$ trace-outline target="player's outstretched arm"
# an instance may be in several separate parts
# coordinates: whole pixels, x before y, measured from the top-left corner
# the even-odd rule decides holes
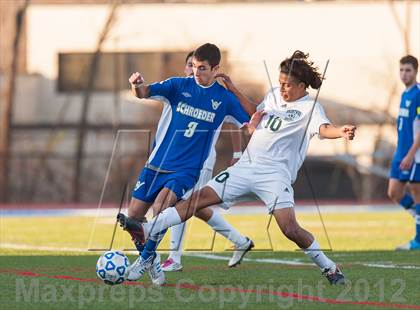
[[[356,127],[353,125],[346,125],[339,127],[329,124],[324,124],[320,126],[319,133],[321,138],[331,139],[344,138],[348,140],[353,140],[355,136]]]
[[[129,79],[129,83],[131,84],[131,90],[133,94],[133,95],[141,99],[149,97],[150,91],[149,86],[144,84],[144,80],[140,73],[136,72],[131,75]]]
[[[237,97],[245,111],[251,116],[256,110],[257,104],[256,104],[250,100],[244,95],[239,91],[233,83],[229,76],[223,73],[218,73],[215,78],[221,78],[225,85],[227,89],[233,93]]]

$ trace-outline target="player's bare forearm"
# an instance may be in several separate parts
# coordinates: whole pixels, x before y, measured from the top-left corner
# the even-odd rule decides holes
[[[331,139],[344,138],[348,140],[352,140],[354,139],[356,127],[353,125],[345,125],[340,127],[330,124],[322,124],[319,129],[319,133],[321,138]]]
[[[132,94],[138,98],[140,99],[147,98],[150,96],[150,90],[149,86],[145,85],[139,86],[141,87],[135,87],[133,84],[131,87]]]
[[[238,90],[236,88],[236,91],[232,91],[238,99],[239,100],[241,105],[247,113],[251,116],[255,113],[257,105],[253,102],[250,100]]]
[[[244,109],[250,116],[254,114],[256,110],[257,105],[240,92],[233,83],[229,76],[223,73],[216,74],[216,78],[221,78],[225,85],[227,89],[231,91],[238,99],[239,100],[241,105]]]

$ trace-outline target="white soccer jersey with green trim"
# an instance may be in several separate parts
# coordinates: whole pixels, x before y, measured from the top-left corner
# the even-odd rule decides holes
[[[246,149],[238,164],[241,165],[254,165],[256,170],[276,170],[286,178],[291,184],[296,180],[297,173],[305,158],[310,139],[315,135],[319,134],[319,129],[321,125],[330,123],[322,107],[318,102],[314,105],[314,101],[307,95],[294,102],[287,102],[281,99],[279,88],[275,88],[267,94],[263,102],[258,106],[257,110],[265,109],[266,114],[254,132]],[[314,108],[311,116],[313,106]]]

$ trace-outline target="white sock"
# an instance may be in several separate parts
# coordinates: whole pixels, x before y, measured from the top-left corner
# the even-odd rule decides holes
[[[242,236],[235,228],[226,221],[218,211],[214,210],[213,209],[213,214],[211,218],[208,220],[207,224],[211,226],[213,230],[214,230],[219,233],[225,237],[237,246],[243,245],[243,244],[247,242],[247,241],[246,237]]]
[[[314,239],[313,243],[306,249],[304,249],[304,253],[310,257],[314,263],[320,267],[322,269],[326,268],[330,268],[336,264],[328,258],[320,249],[320,246],[316,240]]]
[[[169,258],[172,258],[175,262],[180,264],[181,262],[182,250],[185,233],[186,223],[184,222],[182,223],[171,227],[170,243],[170,247],[171,251],[170,250]]]
[[[149,222],[144,224],[143,226],[145,230],[145,234],[148,235],[153,235],[158,233],[168,228],[176,225],[181,223],[182,221],[175,207],[169,207],[157,215]],[[153,227],[153,232],[152,230]]]

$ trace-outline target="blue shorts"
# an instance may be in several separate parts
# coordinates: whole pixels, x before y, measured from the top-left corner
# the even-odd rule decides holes
[[[420,182],[420,163],[414,163],[411,169],[405,170],[401,170],[400,167],[401,161],[396,160],[394,159],[391,164],[390,173],[390,178],[399,180],[401,182],[408,182],[415,183]]]
[[[409,181],[411,183],[419,183],[420,181],[420,163],[414,163],[412,168],[411,171]]]
[[[132,193],[132,197],[148,203],[153,203],[159,193],[163,188],[167,188],[174,192],[178,200],[182,198],[189,190],[193,188],[197,181],[197,178],[192,174],[182,172],[164,173],[155,171],[148,168],[144,168],[141,173],[135,186]]]

